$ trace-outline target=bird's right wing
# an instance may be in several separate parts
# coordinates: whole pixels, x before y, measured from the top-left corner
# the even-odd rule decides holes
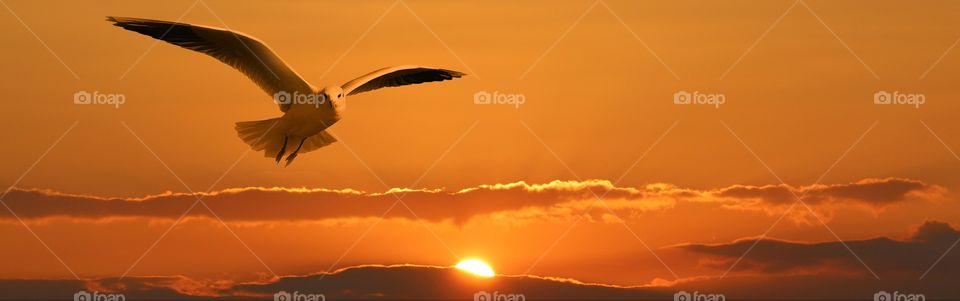
[[[264,43],[247,35],[229,30],[174,22],[124,17],[107,17],[108,21],[113,22],[115,26],[139,33],[188,49],[209,55],[231,66],[244,74],[253,81],[272,97],[279,92],[311,91],[316,90],[304,80]],[[280,104],[281,111],[285,111],[289,108],[290,104]]]
[[[450,80],[467,75],[461,72],[450,70],[419,66],[414,66],[408,65],[383,68],[372,72],[345,83],[342,87],[346,95],[353,95],[364,92],[382,88],[416,84],[439,81]]]

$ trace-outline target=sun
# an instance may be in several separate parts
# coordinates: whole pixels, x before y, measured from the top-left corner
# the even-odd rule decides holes
[[[477,259],[467,259],[461,261],[455,266],[456,268],[481,277],[492,277],[496,275],[493,270],[488,264],[481,260]]]

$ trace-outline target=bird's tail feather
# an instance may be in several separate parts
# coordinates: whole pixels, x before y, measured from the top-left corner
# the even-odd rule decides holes
[[[318,149],[331,144],[337,141],[335,137],[324,130],[315,135],[308,138],[304,143],[300,152],[300,153],[304,153]]]
[[[284,143],[284,136],[280,128],[280,118],[274,118],[265,120],[237,122],[235,128],[239,137],[255,151],[264,151],[266,157],[272,158],[276,157]]]

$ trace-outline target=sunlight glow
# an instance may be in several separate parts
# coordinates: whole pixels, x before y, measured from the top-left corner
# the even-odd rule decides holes
[[[468,259],[461,261],[455,266],[456,268],[478,276],[483,277],[491,277],[495,276],[493,269],[486,263],[481,260],[477,259]]]

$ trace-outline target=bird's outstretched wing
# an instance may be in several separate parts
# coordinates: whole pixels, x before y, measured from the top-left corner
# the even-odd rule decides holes
[[[272,97],[278,92],[311,91],[315,90],[310,84],[305,81],[265,44],[254,38],[244,34],[224,29],[164,21],[134,18],[118,17],[107,17],[108,21],[113,22],[115,26],[146,35],[188,49],[207,54],[229,65],[245,74]],[[289,108],[290,104],[280,104],[280,110],[285,111]]]
[[[450,70],[433,68],[418,66],[396,66],[381,69],[370,73],[350,81],[343,85],[342,88],[347,95],[352,95],[381,88],[423,83],[428,82],[448,80],[461,77],[466,73]]]

